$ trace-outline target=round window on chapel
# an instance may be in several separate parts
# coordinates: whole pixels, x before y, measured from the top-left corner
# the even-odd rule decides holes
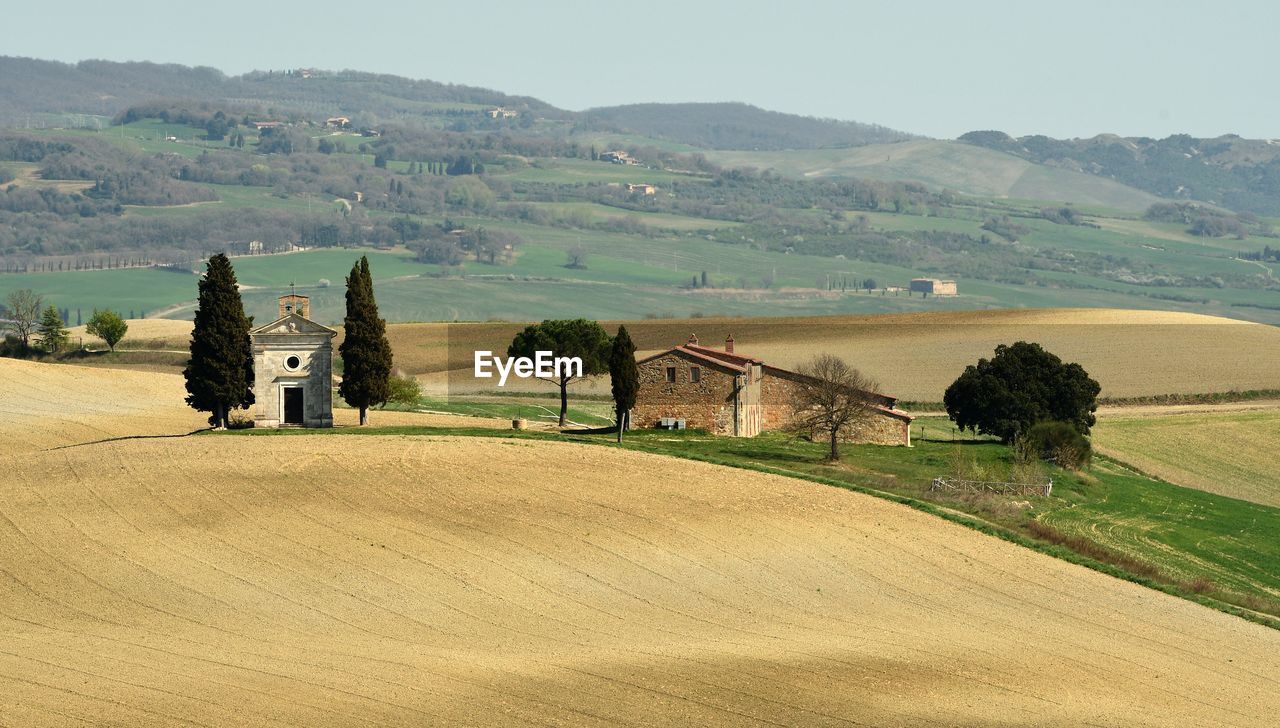
[[[295,355],[290,355],[285,362],[285,368],[289,370],[297,370],[301,365],[301,361],[299,357]]]

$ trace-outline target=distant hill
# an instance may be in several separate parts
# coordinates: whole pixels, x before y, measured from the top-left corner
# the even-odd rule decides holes
[[[32,114],[87,114],[112,116],[134,105],[160,98],[186,98],[214,104],[255,105],[318,115],[341,113],[353,116],[358,113],[388,119],[418,115],[441,103],[526,108],[548,117],[564,114],[543,101],[480,88],[362,72],[313,70],[257,71],[232,78],[213,68],[139,62],[82,61],[75,64],[0,56],[0,122],[17,123]]]
[[[852,148],[804,150],[754,151],[710,151],[705,154],[711,161],[726,167],[753,167],[773,170],[786,176],[800,178],[833,178],[846,177],[919,182],[935,189],[948,189],[977,196],[1048,200],[1139,211],[1161,200],[1153,194],[1114,181],[1079,172],[1036,164],[1013,155],[951,141],[933,140],[914,140],[891,144],[875,144]]]
[[[865,144],[897,142],[917,137],[878,125],[809,117],[770,111],[742,103],[646,103],[591,109],[582,113],[582,121],[592,129],[635,133],[663,140],[716,150],[770,150],[860,146]]]
[[[998,131],[974,131],[961,136],[958,141],[1014,155],[1038,164],[1105,177],[1167,198],[1200,200],[1235,210],[1268,215],[1280,215],[1280,140],[1248,140],[1232,134],[1207,140],[1179,134],[1163,139],[1101,135],[1086,139],[1060,140],[1038,135],[1015,138]]]

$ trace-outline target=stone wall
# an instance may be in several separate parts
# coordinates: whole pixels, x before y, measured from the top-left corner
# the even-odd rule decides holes
[[[669,354],[639,365],[640,384],[636,404],[631,416],[632,426],[636,428],[656,428],[661,418],[670,417],[686,420],[687,428],[704,429],[719,435],[733,435],[734,398],[733,394],[734,378],[732,373],[705,363],[695,362],[674,354]],[[676,369],[676,380],[673,384],[666,381],[666,371],[669,366]],[[695,383],[691,381],[690,367],[700,368],[700,381]]]
[[[742,389],[736,409],[734,405],[734,372],[692,357],[670,352],[639,365],[640,385],[631,421],[634,428],[656,428],[662,418],[684,419],[688,428],[703,429],[718,435],[752,437],[763,431],[782,430],[793,419],[796,383],[785,371],[753,364],[747,373],[740,375]],[[894,445],[909,445],[909,421],[878,410],[853,430],[845,440],[849,442]],[[667,367],[675,367],[675,382],[666,382]],[[700,368],[700,382],[692,382],[691,367]]]
[[[763,430],[771,431],[784,429],[794,416],[796,399],[795,390],[799,385],[793,380],[780,376],[777,370],[770,370],[763,379],[762,387],[764,411]],[[878,410],[851,431],[842,441],[853,443],[896,445],[909,445],[909,421]]]

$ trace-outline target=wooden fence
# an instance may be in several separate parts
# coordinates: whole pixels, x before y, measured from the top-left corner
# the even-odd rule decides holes
[[[934,478],[929,492],[938,491],[951,491],[982,492],[1003,495],[1042,496],[1049,496],[1053,486],[1052,479],[1048,478],[1046,483],[1021,483],[965,480],[946,476]]]

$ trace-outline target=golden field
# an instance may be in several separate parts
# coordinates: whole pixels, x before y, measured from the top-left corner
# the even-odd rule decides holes
[[[683,343],[694,333],[703,345],[720,347],[731,333],[736,341],[736,352],[789,368],[819,353],[838,354],[876,379],[885,392],[908,401],[940,402],[946,388],[965,368],[982,357],[990,358],[998,344],[1024,340],[1037,342],[1066,361],[1079,362],[1103,386],[1102,397],[1118,398],[1280,388],[1280,329],[1264,325],[1187,313],[1101,309],[1029,309],[801,318],[645,320],[625,323],[642,354]],[[472,385],[465,373],[476,348],[503,351],[522,324],[480,324],[397,324],[387,327],[398,366],[432,384],[444,384],[444,369],[453,369],[456,392]],[[606,383],[578,390],[608,392]],[[602,322],[611,335],[620,322]]]
[[[1210,409],[1192,408],[1180,413],[1145,416],[1141,413],[1115,415],[1102,418],[1093,432],[1093,443],[1097,450],[1167,481],[1234,498],[1280,507],[1280,411],[1275,402],[1264,402],[1248,407]]]
[[[730,333],[736,338],[736,352],[789,368],[816,354],[826,352],[842,356],[878,381],[884,391],[905,401],[937,402],[964,367],[992,354],[998,344],[1024,340],[1037,342],[1066,361],[1078,361],[1103,385],[1102,397],[1115,398],[1273,389],[1280,390],[1280,329],[1271,326],[1190,313],[1105,309],[1020,309],[797,318],[704,318],[601,322],[611,335],[624,322],[642,355],[680,344],[696,333],[703,345],[720,347]],[[418,376],[432,393],[475,391],[477,387],[469,374],[473,352],[480,348],[502,353],[524,323],[408,323],[387,325],[397,369]],[[190,323],[149,319],[133,322],[124,346],[186,349]],[[588,382],[575,385],[578,392],[608,393],[608,382]],[[521,384],[532,389],[545,389],[540,384]]]
[[[178,434],[201,424],[200,415],[183,410],[180,377],[126,371],[91,381],[77,367],[0,362],[0,380],[41,383],[0,388],[0,438],[31,433],[0,456],[0,721],[23,726],[102,724],[139,726],[558,725],[1255,725],[1280,712],[1277,669],[1280,632],[1042,555],[893,503],[809,482],[604,447],[497,438],[341,434],[268,437],[226,434],[77,443],[132,434]]]

